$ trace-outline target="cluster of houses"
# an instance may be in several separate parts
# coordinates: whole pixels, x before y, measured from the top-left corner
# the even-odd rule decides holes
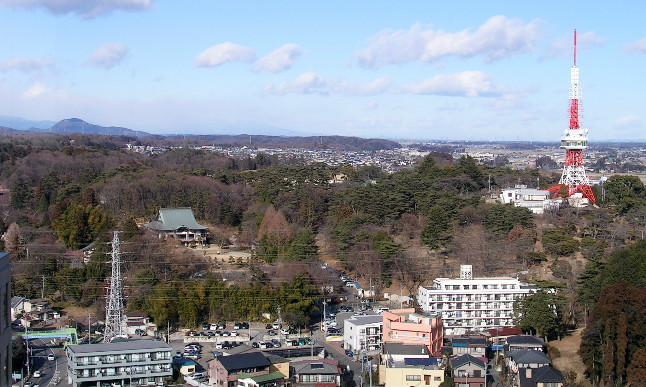
[[[420,287],[418,301],[423,312],[419,313],[412,309],[385,310],[379,315],[355,315],[344,322],[343,347],[363,360],[369,354],[379,354],[379,382],[387,387],[416,385],[439,386],[444,380],[445,371],[449,368],[456,386],[483,387],[492,382],[489,358],[492,364],[501,370],[505,368],[511,385],[523,387],[560,387],[564,380],[561,373],[553,367],[545,351],[543,340],[532,336],[523,335],[521,331],[513,326],[513,304],[516,300],[536,292],[537,288],[510,277],[474,278],[471,265],[461,265],[460,279],[438,278],[431,287]]]
[[[344,328],[344,347],[349,351],[356,352],[359,360],[365,359],[369,354],[378,354],[379,383],[386,386],[411,386],[421,384],[429,386],[438,386],[444,382],[447,369],[450,369],[455,384],[459,386],[484,387],[494,382],[491,376],[489,359],[502,370],[503,363],[510,378],[511,385],[522,387],[561,387],[564,379],[561,373],[551,366],[551,361],[545,353],[543,339],[525,335],[517,328],[501,327],[486,330],[477,335],[462,335],[444,336],[445,332],[441,317],[434,315],[416,313],[414,309],[384,310],[381,315],[371,316],[355,316],[346,320]]]

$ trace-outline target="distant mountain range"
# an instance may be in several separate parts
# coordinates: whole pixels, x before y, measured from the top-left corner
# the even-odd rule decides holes
[[[169,135],[163,136],[121,127],[106,127],[88,123],[78,118],[71,118],[62,120],[56,123],[52,121],[31,121],[14,117],[0,116],[0,134],[15,133],[19,131],[29,131],[42,133],[65,134],[75,133],[89,135],[123,136],[141,138],[145,137],[154,140],[180,140],[189,139],[197,142],[227,145],[277,147],[283,146],[300,147],[332,147],[350,150],[360,150],[369,151],[401,148],[401,144],[394,141],[379,139],[365,139],[357,137],[333,136],[285,136],[264,134],[208,135]],[[264,127],[260,132],[265,132],[268,127]],[[228,131],[235,131],[231,127]],[[274,127],[274,131],[280,130]]]
[[[28,120],[23,118],[17,117],[8,116],[0,115],[0,127],[10,128],[18,130],[43,129],[48,129],[53,126],[57,122],[53,121],[46,121],[48,120],[38,121]]]

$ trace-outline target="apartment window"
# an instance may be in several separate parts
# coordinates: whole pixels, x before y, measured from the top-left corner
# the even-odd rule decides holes
[[[464,285],[464,290],[469,290],[470,288],[470,286],[468,285]]]
[[[421,381],[421,375],[406,375],[406,381]]]
[[[434,381],[441,381],[441,377],[437,376],[435,376],[434,379]]]

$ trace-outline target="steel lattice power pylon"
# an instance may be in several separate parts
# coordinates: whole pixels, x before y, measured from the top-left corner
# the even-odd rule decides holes
[[[561,143],[560,147],[566,149],[566,155],[562,175],[558,185],[549,188],[548,190],[553,192],[553,198],[563,194],[569,197],[578,192],[592,203],[595,204],[595,198],[589,184],[589,181],[586,175],[583,158],[583,150],[588,148],[587,134],[589,130],[580,128],[579,117],[580,100],[579,79],[579,69],[576,62],[576,29],[574,32],[574,64],[571,70],[570,111],[570,117],[569,128],[565,130],[565,135],[561,139]]]
[[[120,267],[120,243],[118,234],[115,230],[112,242],[111,262],[112,270],[106,305],[106,322],[104,336],[104,342],[108,342],[117,337],[126,337],[125,325],[124,304],[122,290],[122,281]]]

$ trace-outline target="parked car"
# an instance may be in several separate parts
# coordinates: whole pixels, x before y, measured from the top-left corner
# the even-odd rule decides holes
[[[347,356],[352,358],[353,356],[354,358],[354,353],[353,355],[352,351],[346,349],[345,352]]]
[[[40,370],[36,370],[35,372],[34,370],[33,377],[35,378],[39,378],[43,375],[42,374]]]
[[[135,332],[136,335],[142,336],[146,336],[147,334],[145,330],[141,329],[136,329]]]
[[[259,343],[257,342],[252,342],[251,344],[252,348],[259,348]]]
[[[202,325],[202,330],[209,330],[210,328],[210,324],[206,323],[205,323],[203,324]]]
[[[250,327],[249,328],[249,323],[243,322],[242,324],[241,322],[240,329],[249,329]]]
[[[270,336],[275,336],[277,335],[275,331],[274,330],[270,330],[266,333]]]
[[[276,322],[272,324],[272,329],[277,330],[281,328],[281,324]]]
[[[231,336],[238,336],[238,332],[236,331],[231,331]]]
[[[268,347],[268,343],[264,342],[260,342],[259,345],[260,349],[267,349]]]
[[[289,329],[286,329],[284,328],[280,330],[281,334],[285,335],[289,335],[290,333]]]
[[[214,331],[218,329],[218,325],[216,324],[211,324],[210,326],[210,330],[213,330]]]
[[[49,361],[53,361],[55,360],[55,356],[54,354],[50,354],[47,356],[47,360]]]
[[[240,327],[241,323],[239,322],[235,322],[234,324],[234,328],[235,330],[240,329]]]
[[[278,348],[282,347],[281,346],[280,341],[276,339],[272,339],[271,342],[273,346],[273,347]]]
[[[305,339],[303,338],[299,338],[298,341],[299,345],[305,345],[307,344]]]
[[[265,327],[265,329],[273,329],[273,325],[271,324],[266,324]]]
[[[223,337],[227,337],[231,335],[230,332],[226,331],[223,331],[222,334]]]
[[[216,329],[222,330],[226,329],[226,323],[222,322],[220,322],[217,327],[219,327]]]

